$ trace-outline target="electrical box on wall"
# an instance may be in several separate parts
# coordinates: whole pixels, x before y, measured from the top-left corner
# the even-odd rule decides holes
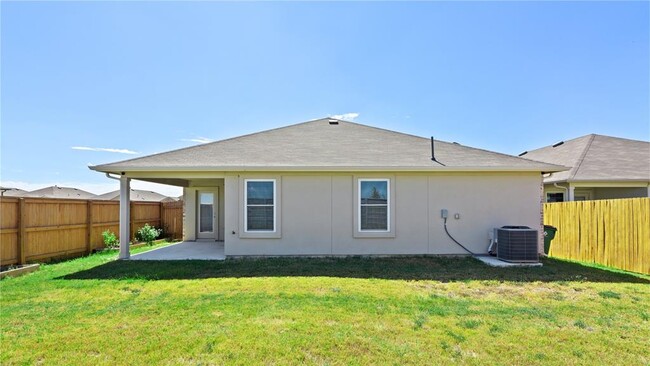
[[[442,209],[441,212],[441,218],[446,219],[448,216],[448,210],[446,209]]]

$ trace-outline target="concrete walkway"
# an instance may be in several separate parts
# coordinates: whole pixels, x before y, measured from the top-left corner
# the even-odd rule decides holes
[[[224,242],[215,242],[213,239],[208,241],[182,242],[145,252],[137,254],[131,256],[131,260],[185,260],[189,259],[204,260],[225,260],[224,246]]]

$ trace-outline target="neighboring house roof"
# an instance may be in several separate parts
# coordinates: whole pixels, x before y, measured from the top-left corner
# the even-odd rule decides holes
[[[589,181],[607,182],[612,181],[650,181],[650,142],[642,141],[592,134],[591,134],[570,140],[557,143],[553,145],[522,153],[526,158],[571,167],[568,171],[554,173],[549,177],[545,178],[545,183]]]
[[[94,170],[105,172],[148,171],[196,171],[205,170],[234,171],[257,170],[391,170],[454,170],[471,171],[476,170],[557,171],[565,168],[553,165],[437,140],[435,144],[435,155],[438,163],[431,160],[431,146],[430,139],[339,120],[324,118],[238,137],[114,163],[89,167]]]
[[[156,192],[150,191],[131,189],[130,196],[130,201],[153,202],[172,202],[176,201],[174,198],[163,195]],[[102,200],[119,200],[120,196],[120,190],[110,192],[97,196],[93,199]]]
[[[16,188],[8,187],[0,187],[1,196],[6,197],[24,197],[28,192],[24,190]]]
[[[60,187],[56,185],[41,189],[32,191],[26,194],[26,197],[53,198],[80,199],[92,199],[96,196],[89,192],[80,189],[69,187]]]

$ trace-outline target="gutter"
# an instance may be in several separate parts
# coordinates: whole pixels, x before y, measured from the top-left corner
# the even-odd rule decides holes
[[[145,167],[124,167],[116,166],[112,167],[94,166],[88,168],[92,170],[107,173],[119,174],[123,172],[210,172],[218,171],[223,172],[260,172],[283,171],[318,172],[386,172],[390,171],[403,172],[542,172],[547,173],[567,170],[566,167],[550,165],[535,168],[527,167],[486,167],[482,166],[452,167],[445,167],[441,166],[437,167],[426,166],[414,167],[385,167],[325,166],[312,167],[306,166],[233,166],[226,167],[220,166],[176,167],[149,166]]]

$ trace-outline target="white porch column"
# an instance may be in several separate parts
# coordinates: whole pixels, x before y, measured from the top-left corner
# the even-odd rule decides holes
[[[130,259],[130,191],[130,179],[124,175],[120,175],[120,215],[119,222],[120,236],[119,234],[120,246],[119,259]]]
[[[569,182],[568,187],[568,201],[574,201],[575,199],[575,187],[571,184]]]

